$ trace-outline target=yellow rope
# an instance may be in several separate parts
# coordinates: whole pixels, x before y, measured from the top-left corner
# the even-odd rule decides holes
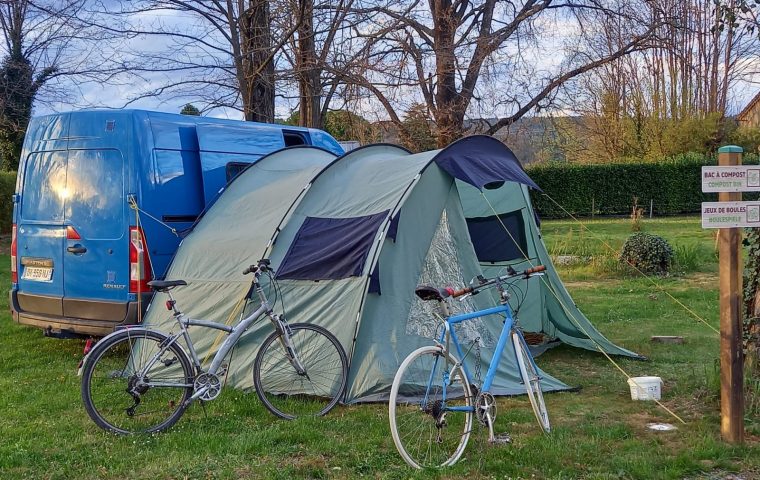
[[[719,330],[713,326],[691,309],[664,289],[660,284],[656,282],[653,278],[649,276],[634,265],[628,264],[632,267],[641,275],[648,280],[661,292],[675,302],[694,317],[716,333],[720,334]],[[565,209],[561,205],[548,195],[544,193],[543,195],[559,207],[566,214],[611,251],[616,254],[617,251],[600,237],[596,235],[584,224]]]
[[[205,365],[208,361],[212,354],[216,352],[217,347],[226,334],[225,332],[220,331],[217,335],[212,345],[201,363]],[[245,300],[245,296],[237,302],[233,308],[225,321],[225,325],[231,325],[233,320],[234,319]]]
[[[580,323],[566,305],[549,282],[545,278],[541,278],[541,280],[558,302],[565,312],[575,325],[594,345],[626,378],[632,382],[639,388],[641,387],[601,346],[597,341],[593,339],[589,333]],[[531,266],[535,266],[526,252],[524,252],[517,241],[503,222],[494,207],[482,191],[481,192],[482,196],[507,234],[517,247],[520,252]],[[672,416],[683,424],[687,424],[683,419],[658,400],[652,398],[657,404]]]

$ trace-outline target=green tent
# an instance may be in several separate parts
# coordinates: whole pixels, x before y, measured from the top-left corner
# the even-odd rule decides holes
[[[412,350],[431,343],[439,324],[433,304],[420,301],[412,292],[418,283],[461,286],[483,271],[471,241],[460,189],[506,182],[501,188],[521,191],[520,184],[534,185],[506,146],[489,137],[468,137],[442,150],[414,154],[392,145],[372,145],[354,150],[337,159],[322,150],[306,147],[281,150],[259,160],[237,177],[182,242],[165,278],[186,280],[190,285],[173,291],[179,307],[192,317],[233,323],[256,305],[240,308],[251,279],[242,275],[243,268],[266,255],[276,271],[280,289],[277,310],[284,311],[291,322],[311,322],[326,327],[338,337],[349,355],[350,369],[346,402],[386,400],[397,367]],[[228,374],[228,384],[243,388],[252,387],[252,365],[259,344],[272,328],[265,320],[252,327],[234,351]],[[484,370],[502,326],[498,318],[485,318],[463,324],[458,332],[464,343],[479,346]],[[515,394],[525,392],[518,378],[514,357],[508,347],[493,385],[495,394]],[[195,327],[190,329],[203,360],[221,340],[219,332]],[[167,330],[173,322],[164,309],[160,293],[146,314],[146,323]],[[495,300],[489,295],[477,295],[452,305],[455,312],[491,307]],[[540,320],[529,319],[521,312],[521,319],[532,325],[565,320],[559,313],[547,314],[535,309]],[[542,385],[545,391],[568,389],[565,384],[544,372]],[[533,278],[528,291],[540,291],[540,278]],[[603,347],[625,353],[607,341]],[[540,304],[547,308],[552,304],[543,297]],[[595,336],[604,338],[589,324]],[[478,361],[472,353],[467,361]]]
[[[479,189],[457,180],[462,206],[480,264],[485,276],[496,276],[509,265],[518,271],[540,264],[547,265],[546,275],[536,287],[525,291],[526,300],[521,310],[521,324],[526,331],[544,333],[548,346],[554,340],[577,347],[611,354],[643,358],[639,355],[614,344],[604,337],[577,307],[564,286],[553,266],[539,229],[539,220],[531,204],[527,185],[510,184],[494,189]]]

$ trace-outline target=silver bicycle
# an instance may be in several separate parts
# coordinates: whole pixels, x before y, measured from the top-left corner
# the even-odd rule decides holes
[[[93,347],[83,363],[81,393],[86,411],[95,423],[102,428],[120,434],[159,432],[172,426],[194,400],[209,401],[219,397],[228,366],[224,361],[238,341],[254,322],[264,315],[272,322],[275,331],[264,340],[254,362],[253,377],[256,393],[268,410],[285,420],[308,415],[324,415],[338,403],[346,387],[348,363],[344,349],[332,334],[320,326],[303,323],[289,325],[284,316],[274,313],[260,283],[260,276],[265,275],[275,282],[268,260],[264,259],[242,272],[255,274],[246,299],[257,293],[261,306],[233,327],[215,322],[190,318],[178,309],[169,290],[188,284],[182,280],[153,281],[148,284],[157,292],[165,292],[170,299],[165,303],[180,328],[177,333],[167,334],[142,326],[125,328],[106,336]],[[226,333],[227,337],[216,352],[208,369],[203,369],[188,331],[191,326],[215,329]],[[184,339],[187,352],[179,340]]]

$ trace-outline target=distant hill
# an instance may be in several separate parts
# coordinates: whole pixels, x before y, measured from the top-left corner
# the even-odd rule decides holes
[[[562,129],[576,129],[580,126],[581,118],[573,116],[564,116],[562,117],[524,117],[508,127],[501,129],[493,136],[503,142],[513,151],[520,161],[524,164],[545,160],[565,160],[564,153],[560,147],[563,142]],[[373,124],[379,132],[379,141],[396,144],[400,143],[399,131],[395,124],[389,121],[381,121]],[[497,122],[496,118],[489,119],[477,119],[465,120],[466,135],[482,134],[487,131],[490,126]]]

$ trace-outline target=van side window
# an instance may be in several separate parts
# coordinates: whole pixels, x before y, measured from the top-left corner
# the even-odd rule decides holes
[[[286,147],[296,146],[301,145],[308,145],[307,139],[303,133],[294,131],[283,130],[283,135]]]
[[[244,170],[245,170],[250,163],[242,162],[230,162],[226,164],[226,179],[228,183],[238,175]]]

